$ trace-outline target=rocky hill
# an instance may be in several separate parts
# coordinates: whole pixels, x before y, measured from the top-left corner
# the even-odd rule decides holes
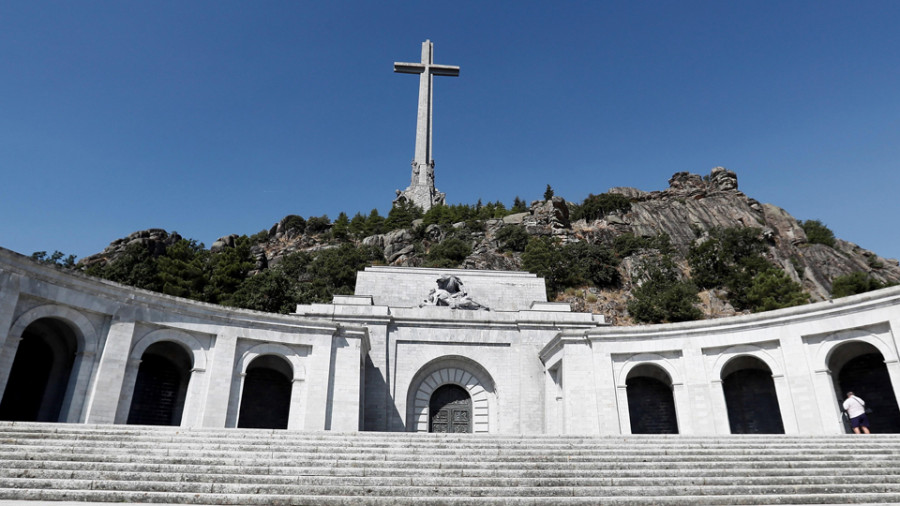
[[[435,224],[425,225],[418,219],[412,227],[347,240],[381,249],[388,264],[400,266],[427,266],[429,250],[449,237],[459,237],[462,230],[472,252],[459,265],[467,269],[522,270],[522,251],[503,250],[498,234],[503,228],[520,227],[531,237],[542,236],[553,238],[559,244],[585,242],[610,246],[620,237],[630,235],[646,238],[667,236],[672,249],[671,256],[686,278],[691,276],[687,258],[690,247],[705,239],[714,228],[751,227],[759,229],[764,240],[766,260],[779,267],[808,293],[813,302],[831,297],[833,279],[859,272],[883,284],[900,283],[900,267],[897,260],[883,258],[854,244],[838,239],[831,245],[810,242],[800,222],[779,207],[758,202],[739,191],[736,173],[717,166],[706,177],[682,171],[673,175],[666,190],[649,192],[627,187],[612,188],[607,193],[626,197],[631,207],[606,213],[597,219],[570,220],[572,210],[578,206],[559,197],[533,202],[527,211],[474,223]],[[613,323],[625,324],[633,323],[625,307],[640,279],[638,267],[648,255],[647,250],[637,249],[623,256],[617,266],[620,282],[613,288],[572,287],[557,294],[557,299],[569,301],[575,310],[602,313]],[[287,218],[272,226],[263,237],[253,236],[256,243],[252,248],[257,272],[276,266],[285,256],[298,251],[313,252],[334,247],[338,244],[330,230],[290,229]],[[148,230],[113,242],[105,251],[82,260],[82,266],[114,260],[129,244],[142,243],[151,251],[161,251],[181,238],[161,230]],[[732,315],[737,312],[727,301],[727,294],[715,289],[701,292],[699,305],[706,318]],[[234,245],[237,235],[219,238],[209,249],[214,253]]]

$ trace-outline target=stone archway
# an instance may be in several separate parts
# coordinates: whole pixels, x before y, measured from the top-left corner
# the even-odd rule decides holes
[[[243,428],[288,429],[294,373],[289,362],[280,356],[272,355],[262,355],[252,360],[247,367],[243,383],[237,426]]]
[[[429,411],[430,415],[429,426],[429,432],[442,433],[473,433],[472,406],[472,399],[467,390],[455,384],[444,384],[433,392],[429,401]]]
[[[626,388],[631,429],[631,434],[675,434],[679,432],[674,398],[672,381],[668,374],[660,367],[650,364],[642,364],[630,369],[626,381]]]
[[[478,363],[463,357],[444,357],[427,364],[416,374],[410,386],[407,404],[407,423],[410,431],[427,432],[431,429],[431,403],[433,394],[445,385],[455,385],[465,392],[471,400],[471,433],[490,433],[493,424],[491,411],[494,410],[495,390],[493,379]]]
[[[142,425],[164,425],[177,426],[181,425],[182,419],[192,367],[192,356],[178,343],[170,341],[159,341],[147,347],[142,354],[134,386],[134,392],[131,399],[131,405],[126,423]]]
[[[785,431],[771,369],[761,359],[748,355],[742,355],[731,360],[722,368],[721,377],[731,434],[783,434]]]
[[[70,384],[78,344],[75,332],[63,321],[48,317],[35,320],[24,329],[21,340],[18,345],[0,405],[0,419],[18,421],[34,421],[57,422],[64,416],[62,409]]]
[[[834,386],[838,403],[841,404],[845,398],[846,392],[852,391],[866,402],[867,407],[872,408],[873,414],[869,417],[872,432],[881,433],[900,433],[900,409],[886,365],[884,357],[874,345],[860,341],[850,341],[837,346],[829,356],[828,367],[833,373]]]

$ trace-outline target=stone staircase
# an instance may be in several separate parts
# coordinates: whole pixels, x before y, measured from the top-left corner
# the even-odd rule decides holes
[[[170,427],[109,426],[0,422],[0,500],[125,502],[199,504],[329,505],[342,504],[623,504],[758,504],[877,503],[900,502],[900,435],[846,436],[600,436],[440,435],[436,434],[299,432],[233,429],[186,429]]]

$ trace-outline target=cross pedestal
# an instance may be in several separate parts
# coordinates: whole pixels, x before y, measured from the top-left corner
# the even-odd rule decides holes
[[[394,205],[411,202],[426,211],[436,205],[444,204],[445,194],[437,191],[434,184],[434,161],[432,157],[432,122],[433,76],[459,76],[459,66],[437,65],[433,63],[433,44],[427,39],[422,45],[421,63],[412,63],[394,62],[394,71],[400,73],[420,74],[415,153],[412,163],[411,185],[402,192],[398,190]]]

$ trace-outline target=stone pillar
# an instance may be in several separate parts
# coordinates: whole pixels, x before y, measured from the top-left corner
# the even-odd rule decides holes
[[[19,276],[11,273],[0,273],[0,350],[3,350],[9,332],[13,324],[13,320],[19,296]]]
[[[180,426],[187,427],[196,427],[201,426],[203,415],[205,411],[204,393],[207,391],[207,384],[208,376],[205,369],[195,367],[191,369],[181,420]]]
[[[287,430],[301,430],[305,429],[304,423],[306,419],[306,384],[305,377],[299,376],[295,376],[292,383],[288,423]]]
[[[361,341],[358,336],[337,335],[332,338],[331,354],[325,420],[325,430],[353,432],[360,430],[360,404],[361,392],[360,387],[361,361]]]
[[[731,432],[726,401],[724,391],[722,379],[713,379],[710,383],[710,393],[712,412],[715,422],[715,434],[730,434]]]
[[[0,349],[0,393],[4,393],[8,381],[18,348],[22,338],[19,336],[11,338],[7,337],[5,340],[4,346]],[[0,399],[2,399],[2,395],[0,395]]]
[[[900,402],[900,362],[894,359],[890,360],[885,360],[885,365],[889,374],[890,379],[895,397]]]
[[[627,385],[616,385],[616,396],[618,411],[618,418],[621,434],[631,434],[630,414],[628,402],[627,389]]]
[[[126,424],[129,415],[140,365],[142,361],[139,359],[128,359],[122,382],[122,386],[116,411],[115,424]]]
[[[61,420],[67,423],[79,423],[83,421],[85,401],[87,395],[96,357],[95,352],[77,352],[71,377],[74,384],[70,387],[66,398],[62,407],[61,413],[65,418]]]
[[[841,416],[841,411],[835,391],[833,378],[830,369],[824,368],[815,371],[814,382],[815,395],[817,403],[819,415],[823,421],[822,426],[823,433],[828,434],[843,434],[845,430]]]
[[[122,418],[117,415],[120,398],[124,396],[123,384],[128,367],[129,355],[134,335],[136,325],[133,310],[124,308],[114,316],[105,340],[105,345],[101,354],[95,380],[88,399],[85,419],[86,423],[107,424],[115,423]],[[130,387],[133,392],[133,379]],[[127,418],[127,409],[123,415]],[[126,393],[129,398],[132,392]],[[135,374],[138,368],[134,367]]]
[[[585,341],[580,342],[566,342],[563,347],[562,383],[564,391],[564,434],[600,434],[600,425],[597,418],[601,415],[597,401],[598,392],[613,399],[615,390],[612,384],[602,385],[594,375],[594,360],[592,347]],[[611,366],[606,369],[611,371]]]
[[[200,425],[204,427],[219,428],[226,427],[229,406],[232,390],[237,342],[237,337],[229,328],[225,328],[217,335],[211,352],[208,377],[215,379],[209,382],[202,418]]]
[[[787,380],[784,375],[779,374],[772,376],[776,392],[776,396],[778,401],[780,414],[782,419],[785,434],[798,434],[799,430],[795,413],[793,401]]]
[[[684,383],[676,383],[672,384],[673,400],[675,406],[678,429],[678,434],[695,434],[695,429],[691,421],[690,399]]]

